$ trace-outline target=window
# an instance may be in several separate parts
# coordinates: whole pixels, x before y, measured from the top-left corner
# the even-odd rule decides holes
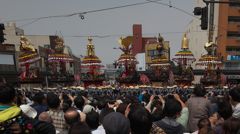
[[[240,16],[228,16],[228,22],[240,22]]]
[[[239,2],[239,3],[229,3],[229,6],[232,7],[240,7],[240,3],[240,1],[238,0],[229,0],[229,2]]]
[[[237,46],[227,46],[226,49],[227,52],[240,52],[240,45],[239,47]]]
[[[148,56],[153,57],[157,57],[159,55],[159,51],[157,50],[148,50]]]
[[[235,57],[229,57],[229,56],[233,56],[240,55],[240,46],[228,46],[226,47],[226,51],[228,54],[228,56],[229,54],[228,59],[234,58],[235,60]]]
[[[239,67],[239,63],[237,62],[226,62],[225,65],[226,68],[235,68]]]
[[[236,31],[228,31],[227,34],[227,36],[231,38],[231,37],[236,38],[240,38],[240,32]]]
[[[148,50],[148,56],[152,56],[154,54],[153,51],[154,50]]]

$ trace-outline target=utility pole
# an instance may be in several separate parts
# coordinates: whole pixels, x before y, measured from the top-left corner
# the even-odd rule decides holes
[[[3,30],[5,30],[5,27],[3,23],[0,23],[0,44],[2,44],[4,42],[5,38],[4,39],[4,34]]]
[[[208,10],[210,10],[209,21],[209,29],[208,42],[213,42],[214,25],[214,4],[240,4],[240,1],[223,1],[217,0],[219,1],[213,0],[203,0],[204,4],[205,2],[207,6],[206,7],[207,9],[209,4],[210,5],[210,9]],[[201,25],[202,29],[202,30],[206,30],[206,28],[204,29]],[[194,9],[198,9],[197,8],[199,9],[200,8],[198,7]],[[194,14],[197,15],[199,14]],[[203,14],[202,15],[203,17]]]
[[[214,4],[215,3],[210,3],[210,9],[209,24],[209,29],[208,42],[213,42],[214,27]],[[215,1],[213,0],[211,0],[211,2]]]

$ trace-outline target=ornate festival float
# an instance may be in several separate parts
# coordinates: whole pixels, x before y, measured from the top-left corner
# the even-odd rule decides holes
[[[54,38],[54,44],[56,45],[52,45],[50,50],[48,52],[48,57],[47,61],[48,71],[49,73],[48,78],[49,82],[54,83],[63,83],[63,84],[74,81],[73,72],[72,73],[67,70],[66,67],[71,65],[73,62],[73,60],[70,54],[64,52],[65,47],[63,38],[56,36],[55,40]]]
[[[19,50],[20,48],[20,53],[18,59],[19,64],[20,66],[19,71],[20,69],[20,83],[37,83],[42,81],[40,78],[40,69],[38,63],[39,65],[39,60],[41,59],[37,51],[37,49],[35,49],[33,44],[24,36],[21,36],[20,39],[20,45]]]
[[[204,47],[207,52],[207,54],[201,56],[201,57],[197,63],[196,65],[199,66],[204,67],[204,74],[202,78],[200,80],[201,83],[206,86],[215,86],[220,84],[221,82],[221,72],[220,67],[222,64],[221,60],[220,59],[216,54],[216,50],[217,46],[215,43],[211,42],[207,42]]]
[[[124,38],[122,36],[119,40],[119,44],[122,46],[118,48],[123,52],[118,59],[116,63],[117,65],[118,71],[116,80],[121,84],[119,85],[130,85],[137,84],[139,80],[139,76],[136,70],[136,64],[138,63],[135,57],[131,52],[131,47],[133,38],[131,37],[133,36],[129,36]]]
[[[199,60],[196,65],[201,67],[205,69],[204,70],[203,77],[201,77],[200,82],[205,86],[218,86],[221,84],[225,85],[224,84],[224,80],[220,77],[224,76],[221,73],[220,67],[222,66],[222,62],[219,55],[217,55],[217,44],[213,42],[214,28],[214,15],[212,6],[210,6],[209,25],[208,32],[208,41],[204,46],[204,47],[207,52],[207,54],[201,56]],[[215,42],[217,41],[216,39],[220,36],[218,36],[215,38]]]
[[[165,44],[164,42],[164,38],[159,34],[159,37],[157,39],[157,44],[155,45],[154,46],[156,50],[156,54],[155,54],[151,57],[152,62],[149,65],[150,73],[148,73],[148,75],[152,83],[153,82],[160,83],[160,85],[168,85],[169,83],[170,78],[173,74],[171,70],[171,67],[169,57],[169,44]],[[155,53],[155,50],[154,52]]]
[[[104,67],[101,63],[101,61],[95,54],[95,48],[93,44],[92,43],[92,38],[89,37],[88,39],[87,50],[87,55],[82,59],[81,68],[81,80],[83,81],[84,85],[84,87],[87,87],[92,85],[95,86],[100,86],[102,85],[104,80],[105,80],[105,76],[102,69]]]
[[[184,36],[182,40],[181,49],[181,50],[176,53],[174,58],[172,60],[178,64],[176,76],[175,74],[174,79],[177,84],[177,85],[184,86],[189,86],[193,83],[192,82],[194,79],[193,68],[192,70],[191,64],[197,59],[195,59],[193,54],[189,49],[188,40],[186,36],[186,34],[184,34]]]

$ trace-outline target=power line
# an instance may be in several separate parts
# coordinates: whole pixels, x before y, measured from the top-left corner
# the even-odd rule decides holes
[[[158,4],[169,7],[169,8],[173,8],[187,15],[197,18],[197,17],[193,15],[193,14],[186,11],[185,10],[172,5],[171,1],[169,1],[169,4],[157,1],[149,0],[145,0],[147,1]]]
[[[151,3],[155,3],[170,7],[171,8],[173,8],[177,10],[193,17],[197,17],[180,8],[173,6],[172,6],[171,2],[168,4],[161,2],[159,2],[163,0],[146,0],[145,2],[141,2],[137,3],[124,5],[120,6],[118,6],[107,8],[92,10],[81,12],[75,12],[75,13],[59,15],[47,16],[35,18],[27,18],[23,19],[11,20],[3,21],[3,23],[9,22],[13,22],[28,21],[32,21],[30,22],[29,22],[18,27],[22,27],[30,25],[38,21],[45,19],[55,18],[70,17],[77,15],[81,15],[81,18],[84,19],[84,15],[89,13],[93,13],[105,11],[117,9],[128,7],[134,6],[143,5]]]
[[[27,18],[23,19],[11,20],[3,21],[3,23],[10,22],[28,21],[30,21],[32,22],[22,25],[23,26],[29,25],[33,23],[43,19],[56,18],[69,17],[77,15],[86,15],[84,14],[99,12],[111,10],[122,8],[134,6],[143,5],[150,3],[152,3],[152,0],[151,2],[149,1],[144,1],[146,2],[141,2],[137,3],[124,5],[120,6],[118,6],[107,8],[92,10],[81,12],[77,12],[69,14],[57,15],[52,16],[48,16],[33,18]],[[160,0],[153,0],[156,1],[162,1]]]

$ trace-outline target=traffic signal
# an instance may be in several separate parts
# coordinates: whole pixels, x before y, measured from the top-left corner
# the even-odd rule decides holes
[[[200,25],[202,30],[207,30],[208,28],[208,7],[207,6],[203,8],[202,7],[201,20],[201,25]]]
[[[195,7],[194,9],[194,13],[193,11],[194,15],[200,16],[198,15],[201,15],[202,11],[202,8],[200,7]]]
[[[193,11],[194,15],[200,16],[201,14],[201,24],[200,25],[202,30],[207,30],[208,28],[208,7],[207,6],[202,8],[200,7],[195,7],[194,9],[194,13]]]
[[[0,26],[0,43],[3,43],[5,39],[4,37],[4,33],[3,30],[5,30],[4,24],[1,23]]]

